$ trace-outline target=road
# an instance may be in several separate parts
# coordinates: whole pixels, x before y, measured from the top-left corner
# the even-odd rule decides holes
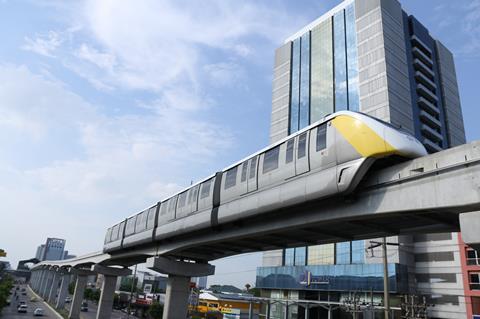
[[[1,313],[3,318],[13,319],[17,319],[34,318],[33,313],[36,308],[42,308],[44,311],[44,318],[55,319],[60,319],[57,314],[50,310],[45,304],[42,299],[38,299],[38,300],[34,302],[30,301],[33,296],[29,290],[26,285],[18,285],[20,289],[16,290],[18,297],[18,301],[14,294],[15,290],[12,290],[11,301],[10,306],[6,306]],[[24,301],[28,306],[27,313],[17,313],[17,305],[20,301]],[[25,288],[26,292],[26,296],[21,294],[21,289]]]
[[[96,317],[97,310],[98,306],[94,303],[90,301],[88,301],[88,311],[80,313],[80,319],[95,319]],[[111,319],[125,319],[127,318],[127,314],[122,312],[118,310],[113,310],[112,312]],[[65,308],[68,312],[70,309],[71,304],[65,304]],[[137,319],[136,317],[131,315],[129,318],[132,319]]]
[[[14,295],[15,287],[12,291],[12,295],[10,296],[11,302],[10,306],[6,306],[1,313],[2,319],[34,319],[33,313],[36,308],[41,308],[44,310],[44,314],[43,318],[56,319],[61,319],[61,317],[52,311],[41,298],[36,298],[36,301],[30,301],[33,295],[27,285],[18,285],[20,290],[16,290],[18,297],[18,301]],[[89,308],[87,312],[80,312],[80,319],[96,319],[97,305],[89,301]],[[117,310],[113,310],[111,319],[127,319],[127,314]],[[27,313],[17,313],[17,305],[20,301],[24,301],[28,306]],[[21,294],[21,288],[25,288],[26,292],[25,296]],[[65,304],[65,309],[70,310],[71,304]],[[130,319],[138,319],[135,317],[130,315]]]

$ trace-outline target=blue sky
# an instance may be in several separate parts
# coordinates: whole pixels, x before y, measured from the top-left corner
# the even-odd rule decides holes
[[[170,0],[120,1],[109,0],[61,1],[52,0],[24,1],[0,0],[0,169],[1,248],[6,249],[12,262],[31,257],[48,235],[67,239],[67,248],[77,255],[100,249],[105,230],[109,225],[155,202],[173,192],[267,145],[270,119],[273,53],[285,39],[341,1],[298,1],[227,1],[223,0],[197,1]],[[427,26],[455,55],[468,141],[479,139],[477,96],[480,53],[480,1],[402,0],[403,7]],[[233,257],[217,262],[217,274],[209,283],[255,284],[255,267],[262,261],[259,253],[241,257]]]

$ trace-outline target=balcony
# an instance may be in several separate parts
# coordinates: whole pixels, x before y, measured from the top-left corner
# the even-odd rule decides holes
[[[422,51],[419,48],[415,47],[412,50],[413,56],[419,59],[425,64],[429,67],[431,68],[433,67],[433,63],[432,59],[428,56]]]
[[[437,106],[426,99],[420,96],[417,102],[421,109],[425,110],[425,111],[433,116],[438,116],[439,114],[439,110]]]
[[[411,42],[413,47],[417,47],[428,53],[429,56],[432,56],[432,51],[420,38],[415,35],[412,35],[411,38]]]
[[[415,78],[417,82],[422,84],[434,92],[436,92],[437,87],[435,83],[432,81],[420,71],[416,71],[415,74]]]
[[[425,147],[429,153],[433,153],[437,152],[442,151],[442,148],[437,144],[433,142],[427,138],[424,137],[422,141],[422,143]]]
[[[431,67],[429,67],[420,60],[416,58],[413,60],[413,64],[416,71],[420,71],[422,72],[433,81],[435,74]]]
[[[417,83],[417,93],[432,103],[437,103],[438,99],[434,92],[433,92],[428,88],[424,85],[420,83]]]
[[[421,127],[422,135],[429,138],[431,140],[435,142],[443,142],[443,136],[435,130],[428,126],[429,125],[422,124]]]
[[[429,113],[423,110],[420,110],[420,118],[422,122],[426,123],[430,126],[434,128],[440,129],[441,127],[441,122],[436,118]]]

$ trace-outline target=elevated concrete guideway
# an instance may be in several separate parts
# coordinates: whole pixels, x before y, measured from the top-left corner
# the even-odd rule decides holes
[[[208,261],[236,254],[289,247],[319,244],[404,234],[462,231],[465,242],[480,245],[480,233],[475,225],[480,224],[480,203],[480,141],[387,167],[374,167],[360,184],[353,195],[314,202],[310,202],[235,222],[205,231],[192,233],[111,254],[95,253],[69,260],[38,263],[34,268],[38,271],[33,278],[33,287],[52,296],[52,269],[87,269],[94,272],[101,268],[115,276],[123,271],[102,268],[106,266],[120,266],[125,267],[148,260],[151,269],[169,274],[170,292],[175,298],[166,297],[166,309],[186,309],[185,296],[189,276],[206,271],[212,275],[215,269],[206,265]],[[110,311],[103,309],[99,318],[109,318]],[[165,318],[185,318],[168,311]],[[178,269],[189,269],[184,275],[176,273]],[[110,305],[110,298],[105,293],[104,304]],[[110,289],[111,278],[104,286]],[[459,216],[463,223],[460,228]],[[75,312],[71,318],[76,319]],[[77,290],[79,280],[77,275]]]

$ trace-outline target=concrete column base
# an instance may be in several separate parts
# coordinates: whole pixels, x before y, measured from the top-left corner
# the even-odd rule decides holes
[[[188,309],[188,304],[190,292],[190,283],[191,277],[200,277],[214,274],[215,266],[208,264],[202,264],[182,262],[173,260],[163,257],[152,257],[147,259],[146,263],[146,267],[160,273],[168,274],[163,319],[184,319],[187,317]]]

